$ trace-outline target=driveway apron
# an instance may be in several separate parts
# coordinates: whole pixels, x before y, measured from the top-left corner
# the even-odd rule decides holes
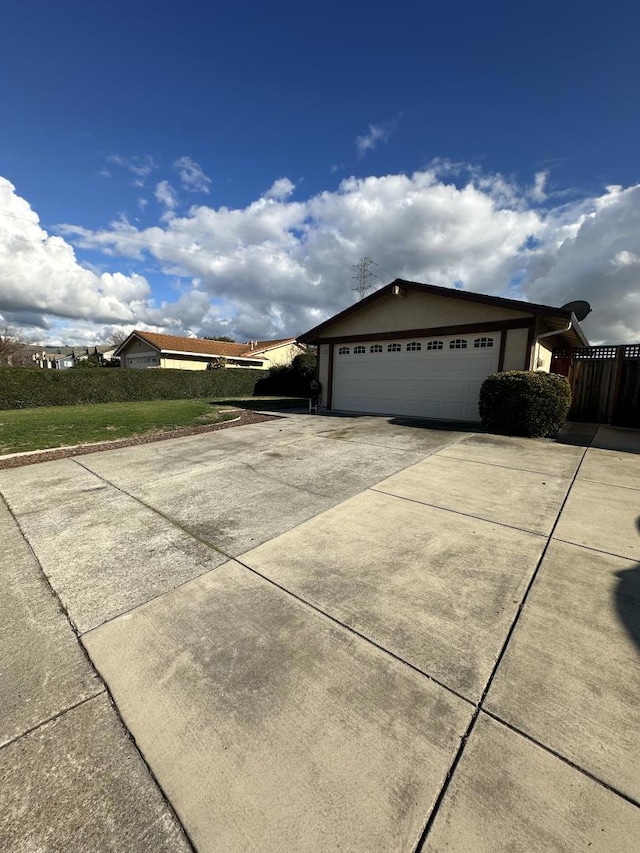
[[[0,530],[10,546],[0,561],[5,589],[2,674],[14,688],[0,690],[0,839],[9,838],[17,850],[67,850],[381,851],[637,851],[640,834],[640,630],[639,433],[608,428],[570,431],[556,441],[507,438],[380,418],[291,417],[229,430],[0,472]]]

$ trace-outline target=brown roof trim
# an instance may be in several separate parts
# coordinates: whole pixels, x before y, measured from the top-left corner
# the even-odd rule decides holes
[[[360,310],[364,307],[389,294],[394,286],[423,293],[430,293],[456,299],[490,305],[533,314],[558,317],[568,321],[572,319],[571,312],[550,306],[465,291],[422,283],[396,279],[364,299],[352,305],[300,336],[298,340],[304,343],[316,342],[321,332],[326,328]]]

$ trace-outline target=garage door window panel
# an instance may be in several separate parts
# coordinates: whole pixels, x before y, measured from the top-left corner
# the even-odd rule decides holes
[[[467,349],[467,339],[461,339],[457,338],[452,340],[451,340],[449,345],[450,349]]]

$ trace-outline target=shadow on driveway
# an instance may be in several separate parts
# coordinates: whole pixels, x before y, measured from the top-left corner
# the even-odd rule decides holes
[[[460,422],[448,420],[424,419],[396,417],[392,417],[388,419],[389,424],[420,429],[474,433],[481,433],[486,432],[482,427],[480,423]]]
[[[615,602],[618,615],[630,636],[640,651],[640,563],[631,568],[622,570],[617,573],[618,582],[615,592]],[[636,526],[640,534],[640,515],[636,520]]]

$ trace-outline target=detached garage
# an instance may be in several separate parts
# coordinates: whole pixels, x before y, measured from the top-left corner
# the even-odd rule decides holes
[[[549,370],[552,348],[589,345],[575,316],[568,310],[401,280],[397,280],[301,336],[299,342],[318,345],[318,374],[322,389],[322,406],[328,410],[466,421],[479,421],[478,400],[481,384],[489,374],[503,370],[522,369]]]

